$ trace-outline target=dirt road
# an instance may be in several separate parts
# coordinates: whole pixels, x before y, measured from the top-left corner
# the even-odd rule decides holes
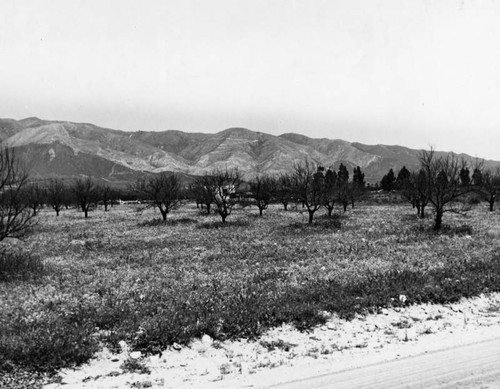
[[[307,379],[295,381],[270,387],[278,389],[296,389],[337,388],[347,389],[351,388],[364,389],[362,388],[379,389],[422,388],[429,389],[458,388],[462,389],[467,388],[500,388],[500,337],[495,339],[420,355],[329,374]]]

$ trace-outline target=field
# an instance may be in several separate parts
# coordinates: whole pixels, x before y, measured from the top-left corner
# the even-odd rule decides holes
[[[0,266],[0,371],[25,370],[48,371],[85,362],[103,345],[119,351],[119,342],[124,340],[131,349],[154,354],[176,343],[181,345],[207,334],[216,339],[256,338],[268,328],[290,322],[302,331],[325,321],[325,311],[347,318],[392,306],[429,302],[443,303],[457,301],[460,297],[500,290],[500,216],[498,211],[490,213],[483,204],[478,205],[465,217],[447,214],[441,233],[433,233],[431,216],[421,221],[409,205],[361,205],[330,218],[319,212],[313,225],[307,225],[307,212],[285,211],[275,204],[260,217],[255,207],[238,209],[222,225],[217,216],[202,216],[194,205],[188,204],[170,214],[167,223],[160,222],[157,210],[137,211],[133,205],[116,206],[106,213],[96,209],[87,220],[75,209],[63,211],[59,217],[48,210],[42,211],[32,232],[23,242],[13,241],[4,243]]]

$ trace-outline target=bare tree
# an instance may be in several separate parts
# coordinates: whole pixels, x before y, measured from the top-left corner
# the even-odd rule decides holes
[[[273,196],[275,186],[273,178],[265,175],[261,176],[257,176],[254,180],[250,182],[250,189],[252,193],[252,197],[255,201],[259,211],[260,216],[264,215],[263,214],[263,210],[267,209],[271,200]]]
[[[460,177],[460,173],[463,169],[468,168],[466,161],[462,159],[460,161],[453,153],[449,153],[444,156],[437,156],[432,148],[430,151],[423,151],[420,156],[421,169],[425,175],[425,185],[419,188],[422,193],[429,201],[433,208],[435,217],[434,230],[439,231],[442,226],[442,220],[444,213],[449,212],[463,213],[468,209],[465,203],[460,201],[464,195],[471,191],[471,186],[462,185]]]
[[[234,195],[241,181],[240,173],[237,169],[229,170],[227,169],[223,170],[217,169],[205,176],[206,186],[212,195],[212,201],[215,205],[217,213],[219,214],[222,220],[222,224],[226,222],[226,218],[231,214],[233,209],[238,202],[238,200]]]
[[[98,194],[96,185],[91,177],[88,177],[84,179],[80,178],[76,180],[71,189],[80,208],[83,213],[84,211],[85,218],[88,218],[88,213],[92,204],[94,204],[97,198]]]
[[[296,195],[298,200],[302,202],[307,209],[309,215],[308,220],[309,225],[313,222],[314,213],[324,204],[324,168],[308,160],[294,164],[294,174],[293,176]]]
[[[324,183],[325,183],[324,190],[324,205],[327,210],[329,216],[331,216],[335,205],[338,200],[337,179],[337,174],[334,169],[328,168],[325,174],[325,178]]]
[[[32,210],[34,216],[36,216],[39,210],[45,202],[47,196],[46,189],[42,187],[37,183],[30,183],[27,187],[25,192],[26,200],[28,205]]]
[[[490,170],[486,170],[482,175],[482,184],[481,191],[484,195],[484,199],[485,198],[489,205],[489,211],[492,212],[494,208],[494,204],[496,200],[497,195],[500,191],[500,168],[498,168],[494,171]]]
[[[400,171],[397,178],[395,186],[399,193],[412,204],[413,208],[417,208],[417,213],[421,218],[425,218],[425,208],[430,200],[427,197],[427,180],[425,171],[421,169],[419,172],[409,172],[404,166]]]
[[[63,181],[59,179],[51,179],[48,186],[47,191],[47,201],[49,205],[53,208],[56,213],[56,216],[59,216],[60,211],[65,201],[68,196],[67,189]]]
[[[25,189],[28,184],[28,174],[24,166],[20,163],[12,149],[0,147],[0,241],[8,237],[18,237],[24,235],[31,225],[32,219],[34,215],[24,198],[24,193]]]
[[[211,206],[213,202],[213,195],[211,187],[211,180],[209,176],[206,175],[201,177],[196,178],[194,182],[190,185],[189,191],[194,198],[196,202],[197,206],[201,205],[201,209],[205,208],[208,215],[211,211]]]
[[[276,199],[282,203],[286,212],[289,204],[294,199],[294,195],[293,180],[291,174],[283,174],[278,177],[275,186],[274,194]]]
[[[167,221],[167,215],[174,209],[178,208],[181,204],[182,191],[181,182],[179,175],[175,173],[168,173],[164,172],[157,175],[139,181],[138,186],[139,191],[145,196],[146,200],[151,201],[152,206],[155,206],[160,211],[163,221]]]
[[[99,187],[98,191],[99,195],[100,198],[103,203],[104,207],[104,211],[107,212],[109,206],[112,202],[114,196],[114,192],[110,186],[106,184],[104,185]]]

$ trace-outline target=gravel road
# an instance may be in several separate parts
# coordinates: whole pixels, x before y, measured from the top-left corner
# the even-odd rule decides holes
[[[496,338],[485,341],[396,360],[325,375],[269,387],[277,389],[293,389],[340,388],[347,389],[354,388],[361,389],[365,388],[376,389],[423,388],[428,389],[461,388],[500,388],[500,338]]]

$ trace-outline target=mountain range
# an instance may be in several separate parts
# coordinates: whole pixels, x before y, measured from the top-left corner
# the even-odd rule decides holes
[[[168,171],[178,172],[188,176],[201,175],[218,168],[238,168],[244,178],[249,179],[258,174],[277,174],[291,171],[293,164],[307,158],[328,167],[338,168],[339,163],[344,163],[350,171],[358,165],[364,171],[366,182],[377,183],[391,167],[396,173],[404,164],[410,171],[419,167],[418,155],[422,151],[401,146],[369,145],[335,139],[316,139],[293,133],[287,133],[277,136],[241,128],[232,128],[213,134],[184,132],[172,130],[159,132],[147,131],[128,132],[98,127],[92,124],[44,120],[34,117],[20,120],[0,119],[0,141],[4,146],[14,148],[17,154],[28,166],[31,178],[41,180],[53,177],[69,179],[79,176],[91,176],[118,186],[133,182],[146,172],[153,173]],[[485,161],[485,167],[500,167],[500,162]],[[460,156],[473,161],[472,157],[464,154]]]

